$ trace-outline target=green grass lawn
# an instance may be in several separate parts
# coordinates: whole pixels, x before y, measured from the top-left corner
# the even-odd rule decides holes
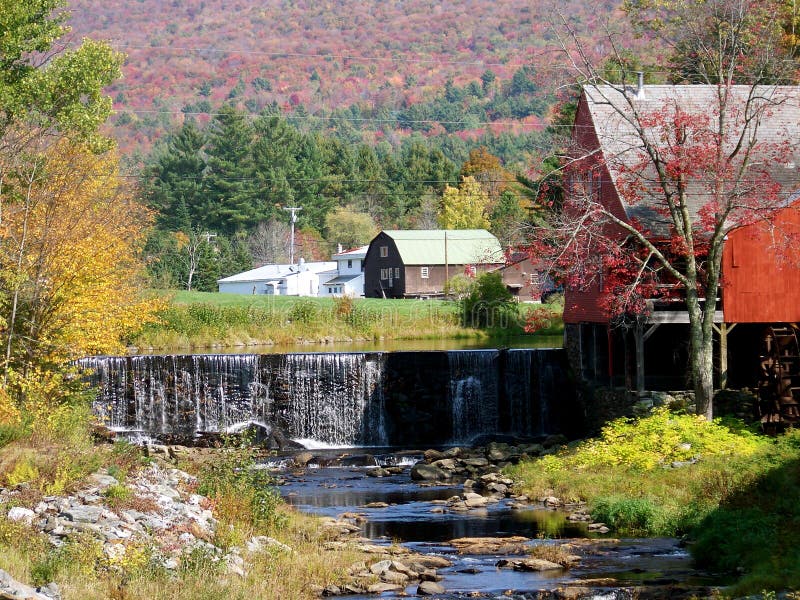
[[[171,297],[173,305],[184,305],[204,303],[218,306],[255,307],[276,310],[290,309],[299,302],[310,303],[324,310],[332,310],[335,306],[335,299],[330,297],[297,297],[266,295],[247,295],[211,292],[182,291],[158,291],[159,295],[164,295]],[[458,310],[457,302],[445,300],[391,299],[369,298],[359,298],[354,300],[354,304],[367,310],[385,312],[395,312],[400,315],[414,316],[420,314],[440,311],[451,314],[456,314]]]

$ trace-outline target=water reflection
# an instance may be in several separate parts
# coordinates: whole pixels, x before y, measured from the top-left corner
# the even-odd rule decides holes
[[[564,338],[560,335],[533,335],[490,340],[440,338],[409,340],[370,340],[342,341],[327,343],[282,344],[264,345],[198,347],[192,348],[192,352],[223,352],[227,354],[260,354],[306,352],[346,352],[435,351],[473,349],[506,348],[562,348]],[[168,354],[173,353],[186,353],[188,349],[184,347],[158,348],[158,353]],[[131,354],[152,354],[154,349],[144,348],[132,349]]]

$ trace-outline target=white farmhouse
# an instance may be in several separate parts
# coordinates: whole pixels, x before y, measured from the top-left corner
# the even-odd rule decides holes
[[[319,296],[330,296],[339,297],[343,296],[360,297],[364,295],[364,261],[369,245],[344,251],[340,247],[339,252],[331,257],[336,261],[337,269],[335,276],[327,280],[321,280]]]
[[[225,293],[256,295],[260,294],[290,296],[318,296],[320,292],[320,282],[335,278],[337,263],[332,261],[318,262],[306,262],[301,258],[297,265],[267,265],[218,280],[219,291]]]

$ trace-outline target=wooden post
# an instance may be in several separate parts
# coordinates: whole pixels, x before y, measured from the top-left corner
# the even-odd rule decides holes
[[[644,338],[643,323],[637,322],[634,329],[635,350],[636,356],[635,362],[636,364],[636,388],[637,394],[642,395],[645,388],[644,352]]]
[[[728,335],[734,328],[738,324],[734,323],[730,325],[723,322],[718,325],[713,325],[714,330],[719,334],[719,385],[720,389],[726,389],[728,382]]]
[[[637,322],[634,330],[634,334],[636,350],[636,388],[637,394],[642,395],[645,390],[645,376],[644,353],[644,344],[660,325],[660,323],[653,323],[645,332],[643,323]]]

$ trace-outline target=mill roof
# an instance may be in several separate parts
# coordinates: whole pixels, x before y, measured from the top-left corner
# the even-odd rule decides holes
[[[584,86],[583,94],[599,144],[599,148],[614,185],[619,189],[620,178],[642,160],[642,141],[636,130],[636,123],[646,122],[660,112],[678,108],[691,115],[708,115],[714,118],[715,107],[719,107],[719,88],[714,85],[645,85],[639,90],[618,86]],[[743,119],[749,112],[758,111],[759,116],[751,130],[759,143],[753,153],[753,165],[765,169],[772,181],[781,185],[785,197],[800,187],[800,147],[796,133],[800,124],[800,86],[746,86],[730,87],[728,110],[736,131],[741,131]],[[657,235],[666,233],[669,221],[657,208],[663,201],[655,172],[652,168],[639,182],[641,201],[629,202],[620,194],[620,200],[628,218],[640,222]],[[709,198],[710,182],[697,178],[687,184],[687,203],[693,218]],[[644,129],[657,147],[659,132],[654,126]],[[727,142],[729,151],[735,139]]]

